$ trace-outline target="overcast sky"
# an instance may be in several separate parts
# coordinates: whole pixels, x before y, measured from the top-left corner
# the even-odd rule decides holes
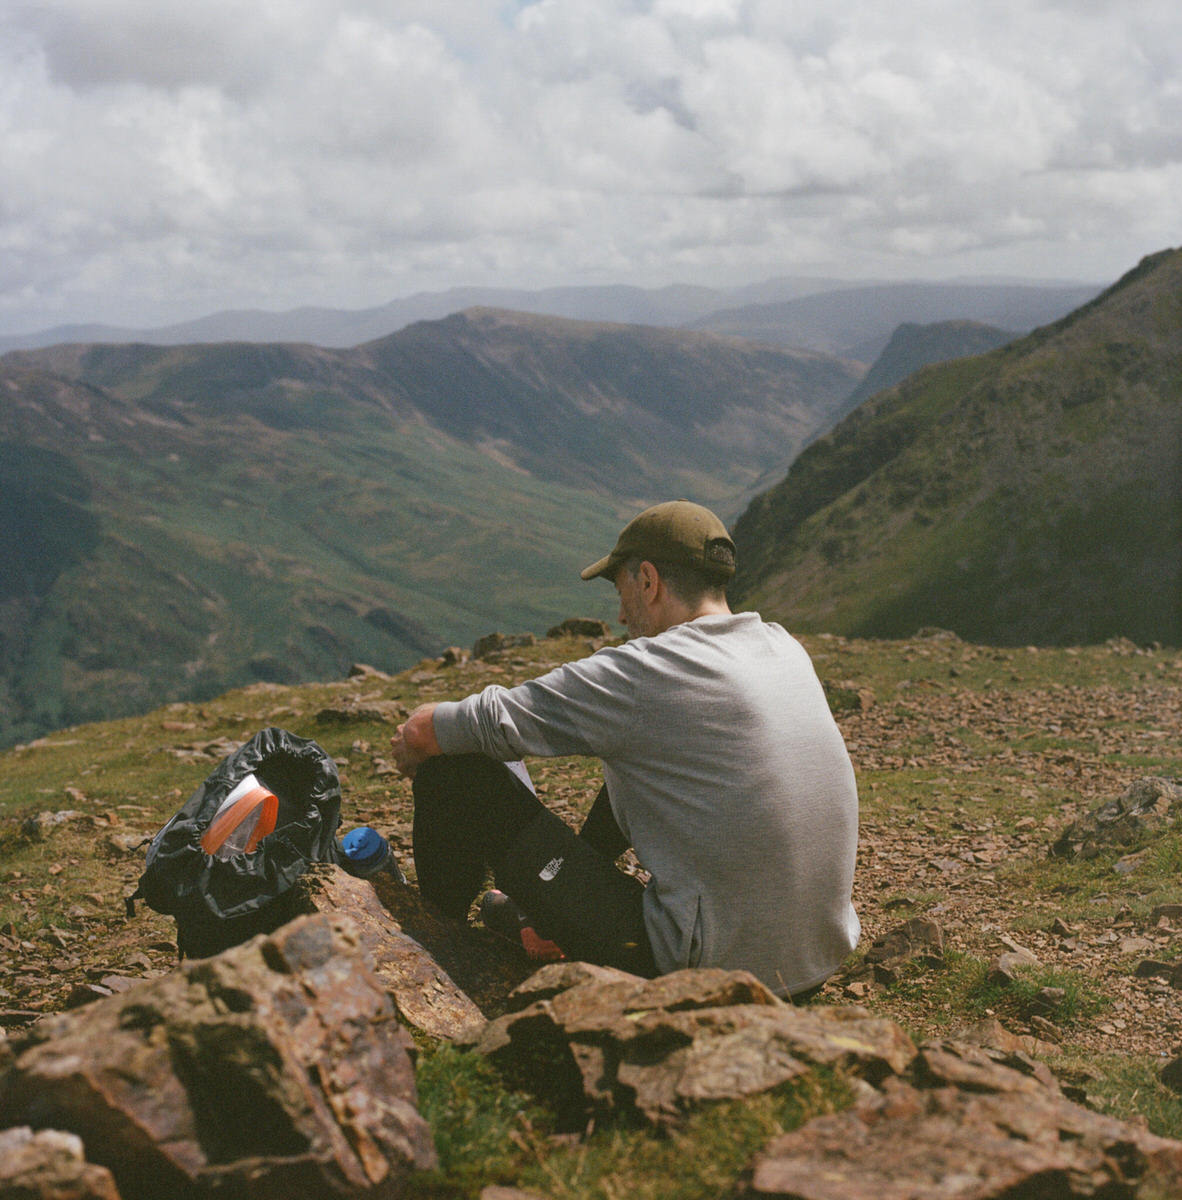
[[[157,325],[230,307],[373,306],[412,292],[462,284],[739,283],[787,274],[909,278],[984,274],[1111,281],[1147,253],[1182,243],[1182,5],[1172,0],[256,0],[0,0],[0,334],[78,320]]]

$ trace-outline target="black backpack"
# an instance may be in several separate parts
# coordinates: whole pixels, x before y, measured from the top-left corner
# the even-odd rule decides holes
[[[341,788],[335,763],[317,743],[277,728],[265,728],[224,760],[150,842],[138,888],[126,901],[129,915],[134,913],[134,900],[143,899],[153,910],[176,918],[179,957],[207,957],[280,925],[290,916],[284,903],[290,888],[312,862],[342,863],[344,857],[335,837],[340,821]]]

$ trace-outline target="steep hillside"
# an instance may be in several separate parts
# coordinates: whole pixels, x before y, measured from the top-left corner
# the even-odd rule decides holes
[[[195,423],[234,415],[253,418],[270,430],[338,432],[374,420],[423,422],[498,461],[541,478],[628,498],[676,490],[691,493],[736,513],[763,472],[788,463],[808,438],[832,422],[832,413],[864,373],[861,366],[824,355],[748,344],[738,340],[669,329],[571,321],[492,309],[474,309],[436,321],[420,322],[385,338],[345,351],[301,345],[223,344],[174,347],[131,345],[64,346],[10,354],[5,360],[107,389],[166,419]]]
[[[10,354],[0,364],[0,745],[81,720],[132,712],[161,701],[206,696],[243,683],[339,677],[355,659],[395,667],[498,628],[543,629],[572,613],[614,617],[610,590],[584,585],[577,570],[614,540],[622,517],[646,502],[683,493],[735,512],[753,483],[827,424],[827,414],[856,381],[858,370],[820,356],[794,355],[701,335],[574,323],[478,310],[345,352],[296,345],[80,346]]]
[[[932,624],[976,640],[1015,644],[1093,642],[1120,634],[1143,642],[1182,642],[1182,250],[1153,255],[1098,298],[1057,323],[985,355],[930,367],[865,404],[800,456],[782,483],[756,500],[736,525],[741,560],[735,598],[802,628],[862,635],[898,636]]]
[[[7,369],[0,372],[7,395],[0,436],[0,521],[5,585],[0,632],[0,741],[12,741],[80,720],[136,711],[154,702],[214,695],[228,683],[338,677],[354,660],[397,666],[502,626],[534,628],[554,617],[603,605],[576,577],[587,556],[583,538],[599,544],[614,536],[619,517],[610,499],[532,479],[421,425],[344,412],[336,428],[272,428],[251,414],[165,416],[99,389]],[[53,391],[55,404],[29,399]]]
[[[1022,332],[1058,319],[1094,297],[1099,289],[1085,286],[1046,286],[908,283],[877,285],[833,291],[779,303],[751,305],[715,313],[696,322],[690,327],[785,346],[804,347],[868,363],[877,359],[899,324],[970,320]]]
[[[1017,337],[1015,333],[973,321],[946,321],[926,325],[904,323],[896,329],[887,345],[847,400],[844,409],[850,412],[869,397],[901,382],[924,366],[983,353],[1003,345]]]
[[[691,492],[727,512],[773,462],[787,463],[813,431],[829,425],[847,382],[861,378],[862,367],[812,352],[787,352],[727,338],[646,327],[576,322],[477,308],[438,322],[420,323],[360,350],[400,397],[450,435],[496,450],[535,475],[608,490],[621,496],[668,491]]]

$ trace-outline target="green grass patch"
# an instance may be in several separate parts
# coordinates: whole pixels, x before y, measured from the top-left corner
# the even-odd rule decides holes
[[[1158,905],[1182,903],[1182,830],[1160,830],[1133,844],[1110,848],[1094,857],[1073,859],[1048,856],[1016,861],[1000,868],[998,873],[1017,900],[1024,898],[1033,903],[1043,897],[1056,897],[1055,914],[1068,922],[1092,922],[1112,915],[1117,909],[1127,908],[1137,920],[1145,920]],[[1046,923],[1043,917],[1032,911],[1017,922],[1022,927],[1039,927]]]
[[[464,1199],[478,1196],[482,1187],[499,1183],[535,1189],[554,1200],[714,1200],[737,1193],[739,1181],[755,1154],[773,1137],[796,1128],[816,1116],[843,1110],[854,1101],[853,1089],[843,1074],[822,1068],[766,1094],[744,1100],[714,1104],[692,1113],[680,1129],[658,1134],[623,1123],[606,1123],[584,1138],[553,1135],[551,1117],[524,1094],[506,1087],[493,1067],[473,1053],[444,1046],[425,1053],[417,1066],[421,1110],[431,1125],[440,1159],[439,1169],[413,1179],[413,1196]]]
[[[1017,969],[1013,981],[1002,984],[991,982],[985,973],[970,987],[966,995],[966,1004],[981,1015],[996,1014],[1004,1021],[1008,1018],[1026,1023],[1034,1016],[1041,1016],[1064,1028],[1075,1026],[1111,1007],[1111,1001],[1097,990],[1096,985],[1079,973],[1031,966]]]
[[[1175,883],[1174,889],[1178,898],[1182,900],[1182,885],[1177,884],[1177,880],[1182,877],[1182,833],[1171,831],[1156,839],[1147,858],[1151,867],[1162,876]]]
[[[1160,1070],[1169,1061],[1168,1057],[1126,1056],[1102,1056],[1086,1060],[1066,1059],[1054,1063],[1055,1068],[1068,1077],[1076,1070],[1082,1073],[1091,1106],[1121,1120],[1136,1121],[1143,1118],[1151,1131],[1158,1136],[1182,1139],[1182,1096],[1165,1086],[1160,1079]]]
[[[420,1111],[431,1126],[439,1159],[439,1169],[413,1177],[413,1194],[436,1197],[475,1197],[484,1185],[514,1182],[534,1156],[531,1145],[547,1134],[546,1115],[524,1095],[506,1088],[491,1065],[480,1056],[444,1044],[421,1054],[416,1068]]]
[[[777,1091],[745,1101],[721,1103],[696,1112],[680,1131],[658,1138],[644,1132],[615,1129],[596,1134],[582,1146],[541,1162],[522,1179],[522,1185],[538,1187],[555,1200],[692,1200],[714,1200],[738,1194],[740,1179],[755,1155],[773,1137],[796,1128],[814,1117],[842,1110],[853,1102],[853,1092],[847,1081],[832,1073],[817,1071]]]
[[[1068,1030],[1111,1006],[1095,984],[1080,973],[1031,966],[1018,969],[1012,982],[1002,984],[990,980],[988,964],[982,959],[957,951],[948,951],[939,967],[918,961],[904,964],[896,993],[902,999],[920,1003],[938,1024],[947,1024],[967,1016],[977,1018],[995,1016],[1005,1024],[1027,1022],[1037,1014]]]

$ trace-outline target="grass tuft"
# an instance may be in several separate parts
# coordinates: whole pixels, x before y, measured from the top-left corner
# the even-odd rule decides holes
[[[969,1006],[981,1014],[993,1013],[1001,1017],[1027,1023],[1033,1016],[1041,1016],[1064,1028],[1075,1026],[1111,1007],[1112,1001],[1095,991],[1094,986],[1084,977],[1073,972],[1036,967],[1018,968],[1012,982],[1005,984],[991,983],[986,976],[969,991],[966,1000]]]
[[[508,1090],[493,1067],[474,1053],[443,1046],[423,1053],[418,1066],[420,1109],[432,1127],[441,1164],[437,1170],[414,1177],[412,1196],[466,1200],[490,1184],[510,1184],[539,1191],[554,1200],[716,1200],[737,1193],[741,1179],[755,1154],[773,1137],[796,1128],[816,1116],[841,1111],[854,1101],[853,1087],[842,1073],[821,1067],[769,1093],[744,1100],[710,1105],[690,1114],[683,1127],[660,1136],[624,1122],[604,1124],[584,1138],[553,1134],[552,1117],[521,1093]]]
[[[840,1111],[853,1103],[854,1091],[843,1075],[818,1069],[776,1091],[746,1100],[720,1103],[696,1111],[682,1128],[659,1138],[642,1129],[609,1127],[559,1153],[543,1153],[518,1182],[525,1188],[535,1187],[554,1200],[714,1200],[738,1194],[741,1180],[754,1157],[771,1138],[792,1130],[816,1116]]]
[[[1028,1023],[1033,1016],[1041,1016],[1064,1028],[1075,1026],[1111,1006],[1111,1001],[1098,992],[1085,976],[1067,971],[1032,966],[1017,969],[1013,982],[1004,985],[988,979],[988,964],[982,959],[958,951],[948,951],[938,969],[920,959],[904,965],[895,991],[903,999],[922,1002],[930,1012],[943,1012],[950,1021],[967,1016],[976,1018],[996,1016],[1004,1023]]]
[[[1081,1070],[1085,1078],[1090,1107],[1119,1119],[1146,1124],[1151,1132],[1159,1136],[1182,1140],[1182,1096],[1165,1086],[1160,1079],[1161,1068],[1170,1060],[1164,1055],[1156,1059],[1146,1056],[1107,1056],[1078,1060],[1065,1059],[1053,1065],[1064,1076],[1070,1075],[1073,1069]]]
[[[545,1113],[522,1094],[506,1089],[494,1068],[480,1056],[444,1044],[420,1053],[417,1069],[420,1111],[432,1129],[439,1160],[439,1169],[413,1177],[413,1195],[436,1197],[475,1197],[485,1185],[512,1182],[527,1165],[534,1140],[545,1136],[548,1127]]]

